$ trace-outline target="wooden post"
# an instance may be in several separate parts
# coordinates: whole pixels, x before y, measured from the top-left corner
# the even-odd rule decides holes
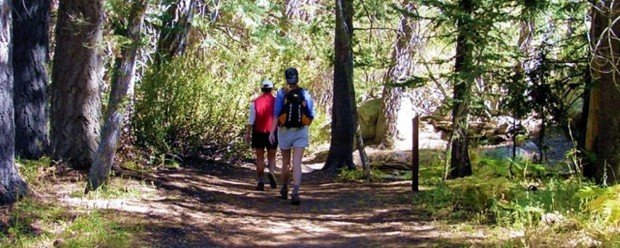
[[[412,191],[414,192],[418,192],[419,190],[419,115],[415,115],[417,116],[413,118],[413,129],[412,134],[413,132],[412,149]]]

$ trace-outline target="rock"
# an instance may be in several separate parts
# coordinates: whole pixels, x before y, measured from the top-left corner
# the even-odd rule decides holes
[[[366,151],[369,161],[370,166],[379,169],[387,169],[408,170],[410,169],[411,159],[411,151],[398,150],[394,151],[390,150],[379,150],[367,148]],[[361,162],[359,154],[356,150],[353,154],[354,163],[359,167],[361,167]]]
[[[62,247],[65,243],[65,241],[61,239],[58,239],[54,241],[53,246],[56,247]]]
[[[541,216],[541,222],[546,225],[549,226],[563,226],[567,224],[568,220],[562,215],[557,212],[553,212],[555,213],[546,213]]]
[[[575,236],[577,237],[573,239],[569,242],[572,244],[572,247],[583,247],[587,248],[594,247],[600,247],[602,246],[602,242],[597,240],[593,238],[588,234],[587,233],[583,233]]]
[[[358,109],[358,115],[361,133],[365,143],[372,141],[375,139],[376,128],[377,124],[378,115],[380,114],[382,106],[382,98],[374,99],[362,103]]]

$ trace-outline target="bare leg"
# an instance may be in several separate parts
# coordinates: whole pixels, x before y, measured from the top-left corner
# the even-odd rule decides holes
[[[294,147],[293,150],[293,166],[292,164],[293,170],[293,188],[291,196],[292,196],[291,200],[291,204],[295,205],[299,205],[300,203],[299,190],[301,182],[302,174],[301,164],[303,155],[304,149],[303,147]]]
[[[271,188],[275,188],[277,187],[277,183],[275,177],[275,164],[276,164],[275,160],[277,149],[268,149],[267,152],[267,156],[269,172],[267,176],[268,176],[269,182]]]
[[[283,161],[281,175],[281,179],[283,184],[287,185],[289,181],[291,153],[291,150],[289,149],[285,150],[281,150],[282,157]]]
[[[265,167],[264,160],[264,153],[265,153],[264,149],[255,149],[256,159],[256,170],[258,178],[258,182],[263,182],[264,171]]]
[[[302,175],[301,163],[303,158],[304,148],[294,147],[293,150],[293,159],[292,163],[293,165],[293,185],[298,187],[301,183]]]
[[[268,149],[267,153],[268,165],[269,173],[275,173],[275,169],[276,161],[275,162],[276,157],[277,149]]]

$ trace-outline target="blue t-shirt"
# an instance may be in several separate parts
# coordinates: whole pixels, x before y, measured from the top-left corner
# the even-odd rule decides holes
[[[277,118],[280,114],[281,111],[284,106],[284,100],[286,96],[286,91],[282,88],[277,91],[274,109],[274,117]],[[305,101],[306,101],[307,105],[307,109],[309,114],[308,118],[314,119],[313,101],[310,94],[309,94],[307,90],[303,89],[302,92]]]

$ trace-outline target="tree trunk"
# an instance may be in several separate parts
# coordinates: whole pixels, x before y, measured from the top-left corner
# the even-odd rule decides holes
[[[453,128],[451,147],[450,165],[446,174],[447,179],[452,179],[472,175],[472,170],[468,148],[468,118],[471,99],[471,86],[474,80],[471,74],[473,65],[472,56],[473,51],[472,34],[470,19],[473,11],[473,5],[472,0],[462,0],[458,3],[462,14],[457,23],[458,33],[456,52],[455,71],[457,78],[454,86],[453,99],[454,103],[452,112]]]
[[[22,179],[15,165],[14,159],[15,143],[15,134],[13,100],[13,92],[12,43],[11,27],[12,21],[11,4],[11,0],[0,0],[0,205],[10,204],[15,202],[28,191],[27,186]]]
[[[166,13],[156,50],[156,59],[155,64],[159,65],[163,62],[168,61],[173,58],[183,54],[187,46],[188,38],[194,14],[194,9],[196,5],[196,0],[179,0],[170,6],[169,6]]]
[[[34,0],[30,1],[18,0],[13,0],[14,4],[13,13],[13,33],[14,53],[18,55],[13,57],[14,80],[14,90],[13,94],[15,111],[15,128],[16,135],[15,152],[18,157],[29,159],[38,159],[47,154],[49,150],[47,100],[47,78],[46,63],[48,59],[48,32],[50,17],[50,0]]]
[[[335,50],[333,102],[331,130],[332,130],[330,147],[324,170],[334,172],[343,167],[354,168],[352,155],[353,149],[353,143],[355,132],[357,125],[357,112],[355,102],[355,96],[353,80],[353,60],[352,43],[353,29],[352,24],[353,8],[353,4],[352,0],[336,0],[336,11]]]
[[[592,58],[591,62],[592,76],[594,83],[590,95],[586,148],[597,156],[594,162],[596,180],[600,183],[620,183],[620,107],[620,92],[619,87],[620,83],[618,69],[620,62],[616,51],[620,51],[620,42],[617,35],[620,31],[620,25],[616,20],[620,15],[620,6],[609,1],[599,1],[592,11]]]
[[[589,64],[586,68],[586,75],[584,81],[586,86],[584,90],[583,97],[584,103],[582,107],[582,114],[581,119],[579,125],[579,131],[578,148],[580,152],[580,156],[582,164],[582,172],[584,177],[592,179],[596,179],[596,168],[587,153],[591,148],[586,146],[586,142],[588,131],[588,121],[590,118],[590,102],[591,94],[592,80],[590,66]]]
[[[405,79],[410,75],[412,68],[412,60],[415,53],[420,44],[419,38],[416,34],[417,30],[417,22],[412,18],[402,15],[400,24],[392,54],[392,64],[384,76],[384,86],[382,95],[383,99],[382,104],[382,113],[378,117],[375,138],[375,142],[386,148],[391,149],[394,147],[394,141],[397,136],[397,112],[400,108],[402,95],[405,90],[401,87],[396,87],[392,85]],[[415,11],[415,5],[409,2],[404,8],[409,12]]]
[[[147,5],[147,0],[133,0],[131,15],[129,18],[127,34],[123,34],[131,40],[131,44],[121,49],[121,57],[116,59],[116,70],[112,79],[112,85],[107,112],[99,146],[90,171],[86,191],[95,190],[101,185],[107,182],[118,146],[123,119],[123,113],[129,100],[127,95],[134,73],[135,63],[141,40],[141,30]]]
[[[76,169],[88,169],[91,165],[98,144],[97,140],[100,130],[99,122],[101,107],[100,82],[100,72],[101,66],[99,52],[102,40],[103,14],[103,0],[90,1],[80,0],[61,0],[59,5],[58,22],[56,30],[56,45],[51,90],[51,143],[53,151],[52,158],[55,162],[65,163]]]

